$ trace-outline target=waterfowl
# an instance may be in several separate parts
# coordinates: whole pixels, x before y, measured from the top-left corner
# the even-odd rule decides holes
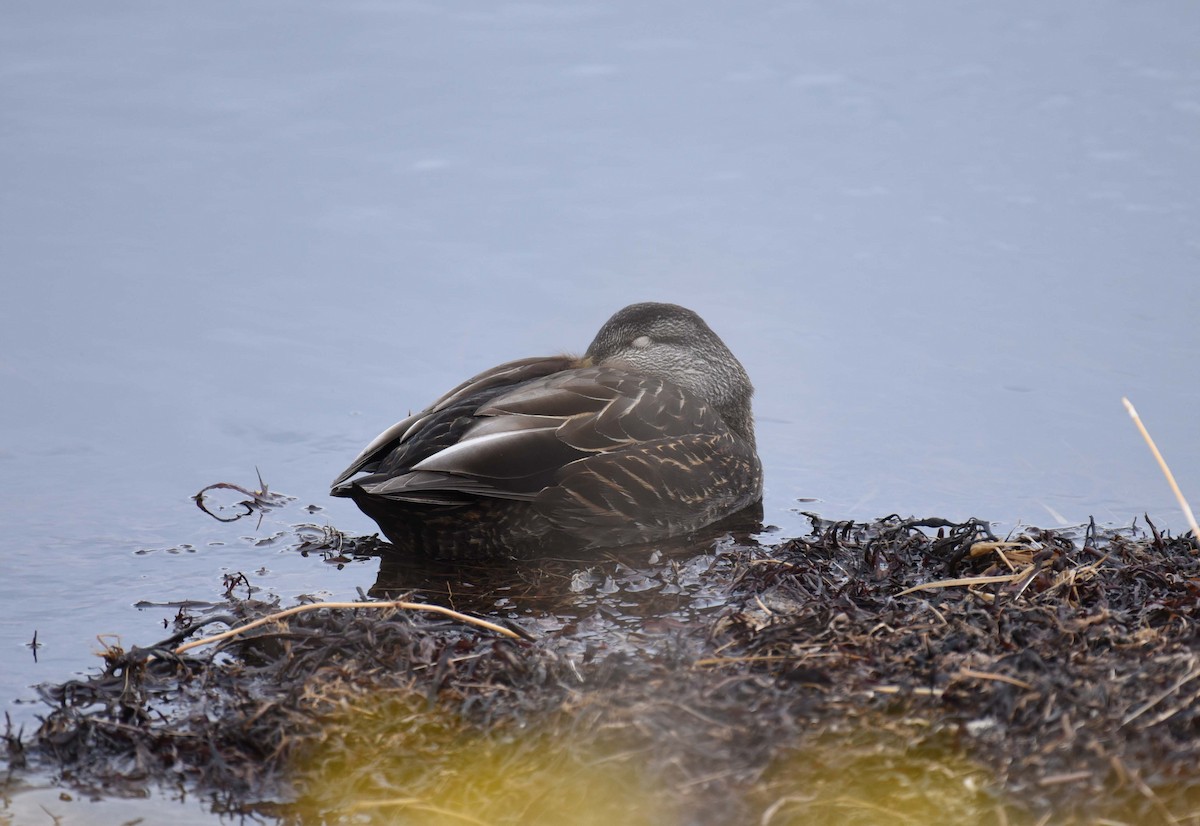
[[[692,532],[760,501],[763,471],[757,455],[751,406],[752,385],[741,363],[696,312],[670,303],[638,303],[621,309],[602,326],[582,358],[562,355],[506,362],[467,380],[423,410],[386,429],[332,482],[331,495],[351,498],[396,547],[444,557],[528,557],[655,541]]]

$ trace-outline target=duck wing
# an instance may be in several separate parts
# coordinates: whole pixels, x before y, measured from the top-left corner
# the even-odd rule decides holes
[[[532,379],[567,370],[577,362],[568,356],[521,359],[496,366],[465,381],[442,396],[426,409],[394,424],[374,439],[331,484],[332,495],[349,496],[348,480],[362,472],[374,474],[415,464],[425,457],[453,444],[467,428],[475,411],[485,400]]]
[[[407,503],[456,504],[483,497],[532,502],[555,523],[555,509],[563,506],[565,517],[592,525],[601,513],[610,521],[628,520],[645,502],[648,488],[677,487],[678,508],[703,494],[695,478],[695,464],[713,446],[730,448],[739,441],[707,404],[672,383],[613,367],[568,368],[512,385],[492,381],[481,393],[458,388],[429,410],[391,428],[391,438],[377,440],[335,484],[334,494],[349,495],[352,485],[371,495]],[[359,470],[369,474],[345,484]]]

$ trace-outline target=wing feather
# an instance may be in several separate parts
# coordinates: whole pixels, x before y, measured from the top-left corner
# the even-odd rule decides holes
[[[482,402],[501,392],[530,380],[560,372],[571,367],[577,360],[567,356],[522,359],[505,363],[472,377],[445,394],[422,412],[412,415],[390,427],[374,439],[332,483],[331,492],[335,495],[348,496],[351,478],[361,473],[388,476],[401,474],[424,458],[455,443],[470,423],[471,417]]]
[[[386,430],[335,482],[335,491],[347,496],[352,485],[372,495],[403,502],[435,504],[459,503],[480,497],[530,501],[561,526],[617,526],[650,509],[658,512],[649,518],[667,523],[694,515],[697,508],[726,512],[729,506],[710,472],[727,460],[731,472],[757,461],[751,448],[732,435],[715,410],[674,384],[614,367],[579,367],[563,370],[561,360],[527,360],[502,365],[457,387],[428,409]]]

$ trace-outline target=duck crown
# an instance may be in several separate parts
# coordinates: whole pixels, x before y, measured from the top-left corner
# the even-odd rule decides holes
[[[619,311],[604,324],[588,348],[586,356],[595,365],[622,365],[635,371],[671,382],[695,394],[710,404],[718,412],[729,428],[753,445],[754,432],[750,401],[754,389],[743,366],[716,333],[693,311],[675,304],[647,302],[630,305]]]

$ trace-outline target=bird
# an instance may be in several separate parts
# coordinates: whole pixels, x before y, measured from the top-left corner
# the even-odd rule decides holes
[[[763,470],[757,453],[751,403],[753,387],[743,365],[697,313],[676,304],[647,302],[621,308],[602,326],[582,357],[560,355],[522,359],[501,364],[462,382],[425,409],[398,422],[374,439],[331,484],[331,496],[351,498],[397,549],[432,557],[455,559],[527,559],[648,543],[688,534],[762,502]]]

